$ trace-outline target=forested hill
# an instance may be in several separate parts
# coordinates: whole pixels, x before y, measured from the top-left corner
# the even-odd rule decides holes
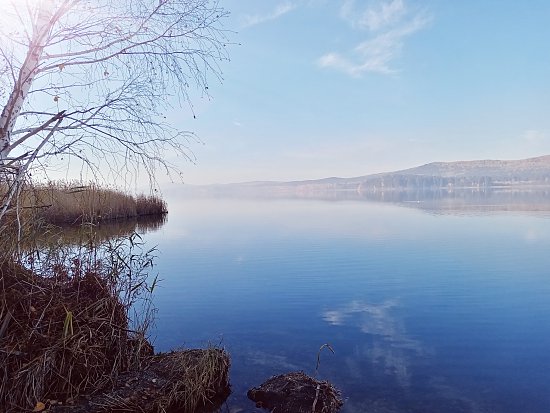
[[[521,180],[526,180],[537,179],[541,176],[546,176],[550,174],[550,155],[520,160],[491,160],[469,161],[445,162],[435,162],[409,169],[392,173],[394,174],[427,175],[433,176],[450,177],[466,176],[475,177],[507,178],[515,176]]]
[[[248,192],[258,189],[280,192],[297,191],[351,190],[363,192],[375,190],[398,189],[425,189],[493,187],[538,186],[550,185],[550,155],[520,160],[492,160],[441,162],[435,162],[412,168],[398,171],[347,178],[339,178],[335,177],[316,180],[281,182],[253,182],[229,185],[224,185],[225,189]]]
[[[550,156],[544,156],[520,160],[489,160],[446,162],[436,162],[409,169],[394,172],[371,175],[348,179],[348,183],[360,184],[364,188],[396,187],[400,188],[405,187],[409,188],[414,187],[476,187],[481,186],[485,187],[525,185],[550,185]]]

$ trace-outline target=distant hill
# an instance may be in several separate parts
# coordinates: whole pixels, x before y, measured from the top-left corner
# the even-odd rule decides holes
[[[435,162],[413,168],[391,173],[392,174],[422,176],[436,176],[449,178],[456,177],[470,177],[474,178],[485,177],[489,177],[492,179],[501,179],[506,180],[512,178],[524,181],[535,180],[540,180],[541,177],[550,175],[550,155],[520,160],[490,160],[468,161],[444,162]]]
[[[446,162],[435,162],[417,167],[394,172],[363,176],[348,180],[348,182],[360,185],[359,189],[404,188],[414,189],[423,188],[450,188],[501,187],[539,185],[550,185],[550,156],[544,156],[520,160],[489,160]]]
[[[322,190],[330,189],[337,190],[352,190],[361,192],[377,190],[404,189],[429,189],[509,187],[522,186],[550,186],[550,155],[520,160],[492,160],[441,162],[435,162],[412,168],[393,172],[375,174],[349,178],[327,178],[316,180],[284,182],[263,182],[238,184],[241,188],[248,187],[266,187],[283,189]]]
[[[387,202],[429,211],[433,213],[455,213],[462,214],[466,211],[480,213],[499,211],[517,211],[550,214],[550,155],[522,160],[493,160],[442,162],[436,162],[404,170],[347,178],[330,177],[325,179],[284,182],[249,182],[234,184],[203,186],[196,187],[188,186],[182,196],[225,198],[229,197],[242,198],[293,199],[311,199],[329,201],[357,200],[362,201]]]

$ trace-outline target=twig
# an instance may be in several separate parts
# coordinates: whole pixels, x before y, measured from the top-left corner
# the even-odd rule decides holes
[[[316,387],[316,393],[314,401],[312,407],[312,413],[315,413],[316,406],[318,399],[320,388],[320,384],[318,383]]]
[[[334,350],[330,344],[326,343],[320,347],[320,348],[317,355],[317,361],[316,365],[315,374],[314,376],[317,377],[318,370],[320,363],[320,355],[323,348],[327,348],[334,354],[335,354]]]
[[[11,319],[11,313],[8,311],[4,319],[0,328],[0,339],[2,338],[8,327],[9,323]]]

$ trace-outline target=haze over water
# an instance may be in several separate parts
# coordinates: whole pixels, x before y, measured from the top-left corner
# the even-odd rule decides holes
[[[298,370],[313,374],[318,350],[323,343],[330,343],[336,352],[322,351],[318,377],[329,380],[342,390],[345,401],[343,412],[548,412],[550,407],[550,285],[549,281],[550,221],[544,214],[515,212],[436,214],[386,203],[348,201],[221,199],[182,199],[170,203],[169,222],[157,232],[146,235],[146,242],[158,245],[160,253],[156,268],[163,280],[155,296],[159,312],[154,336],[157,351],[182,346],[204,346],[208,341],[226,346],[232,357],[231,379],[233,392],[227,403],[228,412],[257,411],[246,397],[246,390],[275,374]]]

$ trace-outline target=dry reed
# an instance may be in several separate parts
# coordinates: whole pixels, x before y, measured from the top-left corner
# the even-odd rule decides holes
[[[156,411],[161,412],[171,409],[175,409],[182,413],[192,413],[197,411],[201,408],[210,406],[215,396],[228,396],[224,391],[229,391],[228,382],[229,358],[226,353],[219,349],[212,348],[205,350],[190,350],[182,352],[175,352],[163,362],[170,370],[170,379],[165,390],[165,396],[159,398],[156,402]]]
[[[127,383],[119,383],[115,391],[93,398],[83,406],[82,411],[102,413],[109,413],[113,412],[124,413],[138,412],[157,413],[175,412],[180,413],[189,413],[210,412],[221,405],[230,392],[228,374],[230,361],[227,353],[222,349],[212,347],[205,349],[182,350],[169,353],[164,353],[151,357],[149,366],[138,375],[120,376]],[[55,412],[64,412],[68,410],[58,407]],[[80,409],[75,411],[71,408],[72,413],[80,413]]]
[[[47,399],[67,400],[83,393],[92,392],[113,384],[119,372],[138,367],[145,349],[150,348],[144,339],[149,320],[146,316],[141,326],[130,325],[129,311],[146,288],[144,271],[151,261],[150,251],[140,255],[128,249],[124,251],[124,242],[116,244],[109,243],[101,248],[94,245],[84,252],[59,248],[30,255],[25,266],[10,259],[0,262],[0,363],[3,367],[0,379],[0,409],[6,412],[26,411],[40,401]]]
[[[154,311],[150,299],[156,280],[148,278],[148,271],[152,266],[155,250],[142,250],[143,244],[137,232],[125,237],[132,228],[145,229],[163,224],[163,220],[156,220],[152,223],[133,220],[131,225],[118,226],[116,236],[102,232],[101,221],[140,216],[164,216],[167,204],[155,196],[139,196],[135,198],[117,191],[92,185],[85,187],[59,183],[24,187],[9,214],[4,216],[0,225],[0,371],[0,413],[29,411],[37,405],[55,412],[61,403],[74,413],[80,406],[66,406],[84,393],[89,401],[97,392],[102,403],[94,405],[94,411],[117,412],[144,411],[161,413],[174,410],[191,413],[210,406],[219,398],[225,398],[229,390],[228,374],[229,358],[223,350],[215,349],[181,351],[153,357],[153,348],[146,339]],[[125,373],[147,375],[146,371],[160,378],[158,392],[146,411],[142,396],[138,401],[119,395],[114,388]],[[78,231],[68,231],[50,226],[47,222],[64,223],[82,223]],[[85,400],[81,407],[88,411]],[[0,191],[7,189],[1,183]]]
[[[151,215],[161,215],[167,213],[167,205],[162,199],[154,195],[142,195],[134,196],[113,188],[103,187],[96,184],[83,185],[79,183],[59,182],[51,182],[47,184],[28,184],[24,186],[18,199],[20,209],[18,212],[31,210],[35,217],[50,223],[96,223],[104,221]],[[4,183],[0,188],[0,195],[7,192],[7,187]],[[15,213],[15,204],[11,210]]]

